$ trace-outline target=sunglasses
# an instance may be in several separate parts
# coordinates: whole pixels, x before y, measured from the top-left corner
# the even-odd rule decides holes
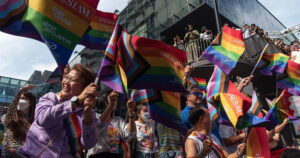
[[[195,93],[189,93],[189,95],[193,95],[192,94],[198,97],[203,95],[201,94],[203,93],[197,92],[193,92]]]

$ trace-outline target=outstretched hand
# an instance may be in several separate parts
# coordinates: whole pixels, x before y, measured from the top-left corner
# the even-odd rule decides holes
[[[253,75],[250,76],[242,79],[242,80],[238,86],[238,88],[237,86],[238,90],[242,91],[244,87],[248,85],[254,77]]]

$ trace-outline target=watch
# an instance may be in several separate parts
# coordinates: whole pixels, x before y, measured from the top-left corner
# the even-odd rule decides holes
[[[82,107],[82,105],[80,104],[77,96],[73,96],[71,99],[72,103],[73,103],[78,107]]]

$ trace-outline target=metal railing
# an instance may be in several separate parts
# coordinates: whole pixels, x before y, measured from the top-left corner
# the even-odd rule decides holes
[[[202,54],[211,43],[214,40],[208,40],[199,38],[189,42],[185,43],[184,46],[185,51],[187,54],[187,63],[190,63],[199,60]]]

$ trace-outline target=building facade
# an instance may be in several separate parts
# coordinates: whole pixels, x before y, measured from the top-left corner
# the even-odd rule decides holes
[[[119,15],[121,25],[130,33],[136,35],[149,38],[161,40],[168,42],[173,37],[177,34],[183,36],[186,31],[185,30],[188,24],[193,24],[198,31],[202,26],[206,26],[215,32],[217,31],[215,21],[213,0],[130,0],[128,5]],[[257,24],[266,31],[281,31],[286,27],[278,20],[260,3],[256,0],[249,0],[245,1],[237,0],[217,0],[218,8],[220,16],[221,25],[228,23],[241,28],[244,24]]]

